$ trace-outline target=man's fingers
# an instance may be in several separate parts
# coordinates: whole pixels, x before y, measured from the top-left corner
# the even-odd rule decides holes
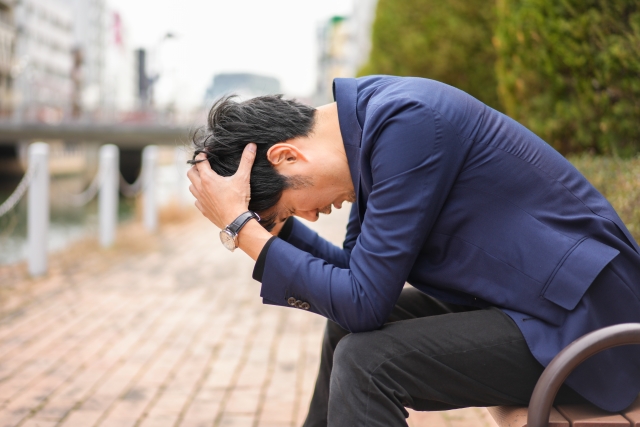
[[[189,190],[193,196],[197,199],[199,199],[200,195],[199,191],[197,189],[194,184],[193,184],[189,186]]]
[[[197,172],[202,175],[209,173],[210,175],[211,173],[215,174],[215,173],[211,168],[209,161],[207,159],[206,155],[203,153],[199,153],[195,159],[199,162],[194,165],[197,169]]]
[[[187,175],[189,179],[194,186],[199,184],[201,182],[199,172],[195,165],[191,167],[187,173]]]
[[[236,175],[241,177],[245,179],[249,179],[250,174],[252,166],[254,162],[256,155],[257,145],[254,143],[250,143],[245,146],[238,169]]]
[[[198,154],[194,160],[198,161],[187,173],[191,183],[189,190],[196,199],[194,203],[196,207],[205,217],[218,226],[223,227],[227,218],[228,210],[238,211],[245,210],[248,203],[249,193],[249,175],[255,154],[255,144],[254,146],[245,149],[240,160],[239,172],[237,177],[221,177],[212,169],[204,153]]]

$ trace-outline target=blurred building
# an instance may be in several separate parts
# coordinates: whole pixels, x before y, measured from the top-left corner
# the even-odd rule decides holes
[[[136,108],[136,60],[135,53],[130,44],[128,27],[125,19],[120,13],[114,10],[107,10],[107,18],[105,48],[105,60],[103,78],[104,85],[102,95],[103,112],[108,120],[119,120],[119,115],[123,112],[130,112]]]
[[[355,76],[359,70],[368,60],[371,49],[372,43],[371,39],[373,22],[375,18],[376,9],[378,0],[354,0],[352,13],[347,21],[349,37],[349,42],[346,68],[348,69],[352,76]]]
[[[72,49],[74,45],[73,16],[70,6],[57,0],[22,0],[15,4],[14,17],[17,31],[14,52],[13,116],[16,120],[37,121],[52,123],[60,122],[65,114],[70,114],[73,85],[71,76],[73,67]]]
[[[256,96],[281,93],[281,86],[279,80],[272,77],[246,73],[221,73],[214,76],[211,84],[208,88],[205,95],[204,100],[206,106],[210,106],[213,102],[222,96],[228,94],[234,94],[238,95],[243,99],[251,98]]]
[[[135,110],[135,61],[133,49],[127,44],[127,35],[123,20],[117,12],[107,9],[106,0],[0,0],[0,10],[8,9],[3,2],[15,1],[12,14],[16,32],[13,54],[13,118],[18,121],[33,121],[55,123],[65,120],[75,120],[110,121],[117,120],[119,112]],[[0,19],[0,91],[2,79],[2,59],[3,23]]]
[[[318,69],[316,87],[315,104],[324,104],[332,101],[332,82],[335,77],[351,77],[351,70],[347,68],[348,63],[347,59],[349,35],[347,29],[346,18],[341,16],[334,16],[320,26],[317,33],[318,41]]]
[[[371,29],[375,15],[377,0],[354,0],[352,13],[348,17],[334,16],[319,26],[317,35],[318,59],[316,89],[314,99],[315,104],[324,104],[332,101],[332,80],[337,77],[354,77],[367,60],[371,49]]]
[[[95,114],[99,112],[105,92],[103,71],[105,65],[107,20],[105,0],[59,0],[69,9],[72,15],[73,49],[71,53],[74,65],[73,72],[72,115],[78,117],[84,114]]]
[[[13,0],[0,0],[0,118],[10,115],[11,107],[12,93],[11,89],[12,83],[11,75],[13,62],[13,48],[16,30],[13,19]]]
[[[141,110],[150,110],[154,103],[154,84],[159,76],[155,75],[151,75],[149,69],[149,55],[147,49],[140,48],[135,51],[135,61],[137,89],[138,108]]]

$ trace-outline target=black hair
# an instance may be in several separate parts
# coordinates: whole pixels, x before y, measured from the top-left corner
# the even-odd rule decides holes
[[[266,212],[278,203],[284,189],[296,187],[296,180],[279,174],[267,158],[267,152],[274,144],[298,137],[304,137],[310,134],[314,125],[315,109],[294,100],[285,100],[282,95],[262,96],[238,102],[235,95],[223,97],[214,103],[209,112],[206,126],[197,130],[193,136],[194,154],[190,164],[196,164],[195,157],[200,153],[205,153],[212,169],[219,175],[228,176],[235,174],[239,165],[242,153],[246,145],[252,142],[257,145],[256,157],[251,172],[250,180],[251,194],[249,209],[263,215],[260,223],[268,230],[273,228],[277,212]]]

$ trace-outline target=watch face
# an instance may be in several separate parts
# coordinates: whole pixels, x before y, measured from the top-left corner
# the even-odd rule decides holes
[[[236,247],[235,235],[233,233],[228,230],[225,229],[220,231],[220,237],[221,241],[226,248],[231,251],[234,251]]]

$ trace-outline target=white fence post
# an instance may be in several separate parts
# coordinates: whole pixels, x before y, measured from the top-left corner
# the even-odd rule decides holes
[[[105,248],[112,246],[114,242],[117,225],[119,194],[119,150],[117,146],[112,144],[107,144],[100,147],[99,160],[100,186],[98,202],[99,222],[99,237],[100,245]]]
[[[143,220],[145,228],[149,231],[153,232],[157,230],[158,224],[158,211],[156,189],[156,183],[157,179],[156,175],[158,156],[158,148],[155,144],[144,147],[142,154],[143,192]]]
[[[176,188],[178,204],[181,206],[187,205],[188,201],[188,193],[189,181],[186,175],[188,171],[187,157],[184,148],[180,147],[174,147],[174,161],[177,175]]]
[[[49,146],[45,143],[40,142],[29,145],[29,168],[34,168],[28,193],[28,254],[28,269],[31,276],[39,276],[45,274],[47,270],[47,260],[49,217]]]

